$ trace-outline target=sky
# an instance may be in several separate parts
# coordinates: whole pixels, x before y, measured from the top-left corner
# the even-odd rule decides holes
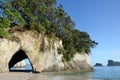
[[[72,19],[75,23],[76,24],[75,28],[79,29],[80,31],[84,31],[88,32],[91,37],[92,40],[94,40],[99,43],[95,48],[91,49],[90,57],[92,65],[94,65],[96,63],[102,63],[103,65],[107,65],[107,61],[110,59],[114,60],[115,61],[120,61],[120,0],[57,0],[58,4],[62,4],[65,11],[70,15]]]

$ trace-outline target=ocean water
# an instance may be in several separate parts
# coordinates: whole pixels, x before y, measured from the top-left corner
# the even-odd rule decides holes
[[[20,70],[23,71],[32,71],[32,69],[31,65],[27,65],[26,67],[17,68],[13,67],[9,69],[14,71],[15,71],[15,70],[19,72]]]
[[[104,67],[94,67],[95,70],[92,72],[84,72],[80,73],[76,72],[63,73],[62,71],[62,73],[52,72],[46,72],[40,73],[41,76],[41,74],[46,76],[48,78],[44,80],[120,80],[120,66],[110,66],[112,67],[106,66],[102,66]],[[29,66],[24,69],[30,70],[32,68]]]
[[[120,66],[105,66],[101,67],[94,67],[95,71],[93,72],[92,73],[92,78],[95,79],[109,80],[120,80]]]
[[[43,74],[49,76],[48,80],[120,80],[120,66],[113,66],[109,67],[106,66],[102,67],[94,67],[95,71],[91,72],[76,73],[49,73]]]

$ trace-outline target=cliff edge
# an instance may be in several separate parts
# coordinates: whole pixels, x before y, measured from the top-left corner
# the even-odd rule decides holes
[[[40,71],[38,72],[45,71],[91,71],[92,69],[90,64],[90,60],[88,55],[84,53],[85,54],[81,54],[77,53],[72,60],[68,62],[64,62],[62,59],[62,57],[63,55],[58,53],[58,49],[63,47],[62,42],[62,41],[57,38],[50,38],[44,35],[42,35],[32,31],[22,31],[24,32],[18,31],[14,31],[16,32],[11,33],[11,39],[7,40],[9,39],[1,38],[0,41],[0,72],[6,72],[18,62],[22,60],[27,58],[29,59],[31,64],[33,68],[33,71]]]

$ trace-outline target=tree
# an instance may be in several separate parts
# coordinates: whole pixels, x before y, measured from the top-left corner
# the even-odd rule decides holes
[[[25,23],[24,20],[19,12],[8,3],[6,2],[0,1],[0,12],[1,10],[0,19],[0,36],[3,37],[8,38],[9,37],[9,33],[8,33],[7,29],[16,25],[22,27],[23,27]]]
[[[51,1],[49,0],[15,0],[10,3],[12,3],[12,7],[13,7],[19,11],[24,19],[26,23],[26,28],[29,29],[33,29],[38,31],[39,32],[46,32],[46,28],[44,28],[50,25],[50,23],[47,17],[47,12],[49,11],[47,6],[49,6],[48,3],[49,2]]]
[[[85,53],[89,54],[91,50],[91,48],[94,48],[98,43],[92,40],[87,32],[82,32],[76,29],[75,28],[75,24],[73,20],[71,18],[65,11],[62,5],[56,6],[56,0],[8,0],[11,4],[11,5],[9,4],[4,10],[4,14],[8,16],[6,17],[4,16],[6,24],[4,25],[10,26],[8,25],[12,26],[16,25],[16,24],[22,28],[24,28],[28,30],[33,30],[38,31],[38,32],[43,34],[48,35],[51,37],[58,37],[63,40],[63,45],[64,51],[62,51],[63,57],[64,60],[69,61],[73,58],[76,53],[77,52],[81,53]]]
[[[6,29],[7,28],[10,26],[10,22],[7,18],[6,14],[4,12],[5,5],[1,0],[0,2],[0,12],[1,10],[0,19],[0,37],[4,38],[2,37],[8,38],[9,36],[9,34]]]
[[[4,38],[9,38],[9,34],[6,29],[7,28],[10,26],[10,22],[7,18],[3,17],[0,17],[0,37],[3,37],[1,38],[6,37]]]

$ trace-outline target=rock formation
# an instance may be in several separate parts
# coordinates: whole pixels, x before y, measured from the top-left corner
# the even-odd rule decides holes
[[[114,61],[112,60],[108,60],[108,62],[107,66],[120,66],[120,62]]]
[[[13,67],[16,63],[24,59],[28,58],[33,68],[33,71],[40,71],[38,72],[45,71],[55,71],[68,70],[73,71],[71,70],[80,71],[90,71],[91,69],[89,57],[87,54],[79,54],[77,53],[73,59],[69,62],[63,62],[62,59],[62,54],[58,54],[58,48],[63,48],[62,41],[57,38],[49,38],[40,34],[36,33],[32,31],[22,31],[24,32],[17,31],[13,31],[15,32],[11,33],[11,39],[8,40],[8,39],[1,38],[0,41],[0,72],[4,72],[9,71],[9,68]]]
[[[97,63],[93,66],[103,66],[101,63]]]
[[[22,61],[18,62],[13,66],[16,68],[20,68],[23,67],[21,68],[26,67],[26,64],[23,59]]]

